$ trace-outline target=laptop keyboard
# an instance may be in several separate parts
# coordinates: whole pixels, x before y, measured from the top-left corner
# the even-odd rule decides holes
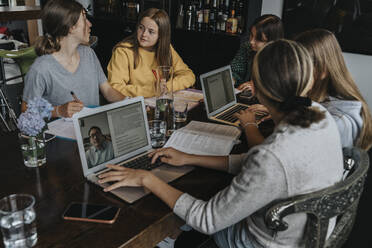
[[[233,114],[240,111],[240,110],[244,110],[248,108],[248,106],[242,105],[237,105],[222,114],[215,117],[218,119],[234,123],[239,119],[237,117],[233,116]],[[256,121],[258,121],[262,118],[268,114],[265,112],[257,111],[256,114]]]
[[[151,164],[151,158],[146,154],[145,154],[141,156],[128,162],[121,164],[119,165],[127,168],[140,169],[147,170],[151,170],[165,164],[159,160],[158,160],[153,164]],[[107,184],[112,185],[116,183],[117,182],[107,182]]]
[[[235,122],[239,119],[238,118],[234,116],[233,115],[233,114],[242,110],[244,110],[249,107],[248,106],[242,105],[237,105],[232,108],[228,110],[222,114],[218,116],[216,116],[216,118],[222,120],[234,123]]]
[[[136,169],[151,170],[164,164],[166,164],[158,160],[153,164],[151,164],[151,159],[153,159],[147,156],[149,155],[145,154],[141,156],[128,162],[126,162],[120,165],[124,167]]]

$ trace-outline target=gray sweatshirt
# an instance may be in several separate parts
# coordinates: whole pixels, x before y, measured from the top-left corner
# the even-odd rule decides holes
[[[362,105],[360,101],[342,100],[330,96],[329,100],[321,104],[328,110],[335,120],[340,134],[341,139],[342,147],[348,147],[353,146],[358,137],[363,125],[363,120],[361,116],[361,111]]]
[[[264,215],[268,206],[275,200],[287,198],[296,195],[315,191],[332,185],[342,178],[343,164],[341,144],[335,121],[327,111],[320,104],[314,103],[312,104],[326,112],[326,118],[320,122],[312,124],[308,129],[289,125],[285,123],[279,123],[272,134],[260,145],[251,148],[247,154],[231,155],[229,159],[229,172],[236,175],[229,186],[219,192],[208,201],[199,200],[186,193],[182,194],[176,203],[173,211],[195,229],[206,234],[214,234],[216,242],[222,247],[230,247],[235,248],[248,247],[252,240],[264,247],[273,247],[278,248],[303,246],[303,233],[306,221],[306,214],[297,214],[286,217],[285,221],[290,225],[286,231],[279,232],[274,240],[272,231],[268,229],[264,223]]]

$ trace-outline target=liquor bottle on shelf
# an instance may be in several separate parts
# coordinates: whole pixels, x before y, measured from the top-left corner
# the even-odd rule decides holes
[[[237,32],[240,34],[243,33],[244,29],[244,20],[243,16],[244,6],[244,1],[242,0],[238,0],[236,3],[236,17],[238,21],[238,28]]]
[[[224,0],[222,13],[221,27],[221,31],[224,32],[226,32],[226,25],[229,15],[229,0]]]
[[[226,32],[229,33],[233,34],[237,33],[237,27],[238,21],[236,17],[235,19],[235,11],[233,8],[231,11],[231,17],[227,19],[226,26]]]
[[[191,4],[189,4],[186,12],[186,16],[185,27],[187,30],[192,30],[193,28],[192,18],[193,14],[193,8]]]
[[[224,31],[223,32],[226,30],[222,30],[221,23],[222,25],[223,15],[223,0],[219,0],[218,3],[217,20],[217,26],[216,28],[218,32]]]
[[[200,32],[202,31],[203,23],[203,4],[202,0],[199,0],[199,1],[196,7],[196,27],[195,29]]]
[[[227,13],[228,16],[230,12],[230,6],[229,2],[231,1],[227,0],[224,0],[224,9]]]
[[[176,28],[181,29],[183,28],[184,24],[184,11],[183,6],[185,6],[181,3],[179,7],[179,11],[177,16],[176,27]]]
[[[209,31],[214,32],[216,31],[217,23],[217,0],[212,0],[212,5],[210,9],[209,18]]]
[[[210,4],[210,1],[209,0],[205,0],[205,2],[203,8],[203,31],[208,31],[209,23]]]

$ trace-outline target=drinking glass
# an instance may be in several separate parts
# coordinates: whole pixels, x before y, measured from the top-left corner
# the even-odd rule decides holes
[[[166,123],[167,136],[170,136],[174,130],[174,113],[173,102],[174,98],[173,93],[173,66],[158,66],[156,70],[157,83],[155,88],[156,94],[156,100],[155,119],[165,121]]]
[[[34,246],[37,242],[36,215],[34,209],[35,199],[32,195],[24,194],[13,194],[0,199],[0,224],[3,237],[3,241],[6,248],[17,248],[30,247]]]
[[[174,108],[175,122],[178,123],[182,122],[186,122],[187,118],[188,103],[186,101],[176,100],[175,100],[174,104]]]
[[[158,148],[162,147],[165,143],[166,139],[166,122],[161,120],[152,120],[148,122],[149,126],[150,137],[151,139],[151,144],[153,148]]]
[[[42,132],[36,136],[28,136],[24,134],[20,133],[18,135],[24,162],[24,164],[28,167],[38,167],[44,165],[46,162],[46,149],[45,134],[46,133]]]

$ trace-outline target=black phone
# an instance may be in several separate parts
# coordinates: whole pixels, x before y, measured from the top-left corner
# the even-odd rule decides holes
[[[97,204],[85,203],[74,202],[70,203],[62,215],[63,219],[70,220],[86,221],[90,222],[105,223],[110,224],[114,223],[117,218],[121,208],[117,207],[108,205],[101,205]]]

